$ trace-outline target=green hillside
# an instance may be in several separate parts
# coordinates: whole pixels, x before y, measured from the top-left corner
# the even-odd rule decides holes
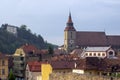
[[[17,35],[16,36],[6,30],[7,29],[0,28],[0,52],[4,53],[13,54],[17,48],[18,48],[22,45],[27,43],[30,44],[37,46],[36,47],[40,49],[44,49],[48,47],[47,46],[51,45],[47,43],[46,43],[42,37],[41,35],[37,35],[32,33],[30,29],[27,29],[26,25],[22,25],[21,27],[17,27]]]

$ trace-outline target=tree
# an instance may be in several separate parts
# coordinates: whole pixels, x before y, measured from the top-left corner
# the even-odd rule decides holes
[[[49,46],[48,49],[48,54],[53,54],[54,52],[53,47]]]
[[[8,80],[15,80],[15,77],[12,71],[12,70],[11,68],[8,78]]]
[[[27,30],[27,26],[26,25],[22,25],[21,24],[20,29]]]

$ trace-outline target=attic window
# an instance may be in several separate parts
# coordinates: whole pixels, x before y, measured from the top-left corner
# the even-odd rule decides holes
[[[98,53],[98,56],[100,56],[100,53]]]
[[[103,54],[102,52],[102,56],[105,56],[104,52]]]
[[[94,56],[96,56],[96,53],[94,53]]]
[[[86,53],[86,56],[88,56],[88,53]]]
[[[91,56],[92,56],[92,53],[88,54]]]

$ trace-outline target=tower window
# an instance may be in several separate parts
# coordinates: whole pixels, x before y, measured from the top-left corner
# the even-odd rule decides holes
[[[72,31],[71,33],[71,40],[72,38]]]

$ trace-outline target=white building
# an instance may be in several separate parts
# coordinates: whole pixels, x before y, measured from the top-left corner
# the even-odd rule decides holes
[[[86,47],[88,48],[84,49],[81,55],[81,57],[85,57],[83,58],[88,57],[94,57],[105,58],[105,57],[109,58],[113,58],[115,55],[115,51],[110,47]]]
[[[17,35],[17,27],[12,25],[4,24],[2,24],[2,28],[15,35]]]

